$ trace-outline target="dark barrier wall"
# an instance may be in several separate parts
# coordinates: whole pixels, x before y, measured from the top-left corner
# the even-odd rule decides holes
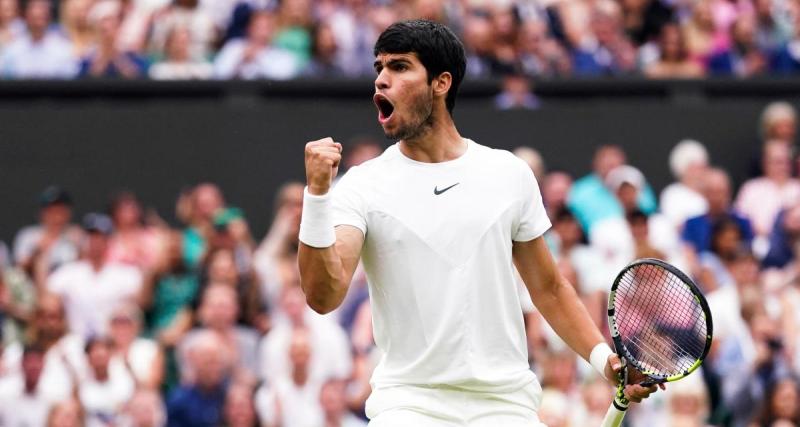
[[[371,101],[371,81],[355,82],[227,83],[216,82],[167,84],[150,82],[3,82],[0,87],[0,239],[10,242],[16,229],[35,220],[37,194],[47,185],[55,182],[68,188],[74,195],[77,213],[103,209],[109,194],[118,189],[132,189],[170,222],[176,196],[183,187],[205,180],[219,182],[230,204],[244,208],[258,238],[264,234],[272,215],[272,200],[276,187],[290,179],[303,179],[303,143],[329,135],[344,143],[361,134],[383,139]],[[800,91],[800,81],[731,82],[566,81],[541,83],[537,88],[544,106],[536,111],[496,111],[492,102],[497,86],[494,82],[474,82],[465,86],[456,108],[456,122],[463,135],[487,145],[508,149],[527,144],[542,151],[548,166],[579,174],[588,172],[593,149],[600,143],[618,143],[626,149],[630,162],[643,170],[657,190],[671,181],[666,160],[670,149],[679,139],[692,137],[708,145],[713,162],[727,167],[738,182],[743,179],[758,148],[757,122],[761,109],[772,99],[795,99]]]

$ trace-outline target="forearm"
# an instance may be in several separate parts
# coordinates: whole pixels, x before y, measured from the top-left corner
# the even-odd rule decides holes
[[[343,264],[335,246],[324,248],[315,248],[301,243],[298,253],[301,286],[306,296],[307,302],[311,308],[322,314],[328,313],[340,305],[346,295],[348,284],[345,279]]]
[[[588,361],[591,351],[598,343],[605,342],[601,332],[591,318],[586,308],[569,282],[558,274],[553,285],[541,290],[532,290],[532,300],[544,318],[555,331],[575,352]]]

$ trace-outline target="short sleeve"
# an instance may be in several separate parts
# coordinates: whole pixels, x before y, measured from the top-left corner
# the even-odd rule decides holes
[[[521,207],[518,220],[518,226],[513,235],[512,240],[521,242],[529,241],[539,237],[545,233],[550,227],[551,223],[546,213],[537,181],[529,167],[520,161],[518,167],[520,167],[520,189]]]
[[[358,167],[355,167],[350,170],[337,182],[332,191],[332,198],[334,226],[343,225],[349,225],[358,228],[365,236],[367,231],[366,213],[367,209],[363,198],[358,190],[359,176],[360,178]]]

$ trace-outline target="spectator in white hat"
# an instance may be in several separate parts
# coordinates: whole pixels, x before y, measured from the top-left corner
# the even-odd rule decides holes
[[[670,170],[677,181],[667,186],[662,192],[660,198],[660,210],[677,227],[682,226],[688,218],[705,214],[708,209],[707,203],[701,192],[703,175],[708,167],[708,153],[702,143],[688,138],[678,143],[670,152],[669,161]]]

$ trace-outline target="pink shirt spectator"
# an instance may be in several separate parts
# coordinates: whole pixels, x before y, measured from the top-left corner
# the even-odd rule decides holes
[[[760,177],[749,180],[742,186],[735,203],[735,208],[750,219],[756,234],[762,236],[767,235],[772,229],[775,218],[780,210],[796,203],[800,202],[800,180],[790,179],[781,185],[765,177]]]

